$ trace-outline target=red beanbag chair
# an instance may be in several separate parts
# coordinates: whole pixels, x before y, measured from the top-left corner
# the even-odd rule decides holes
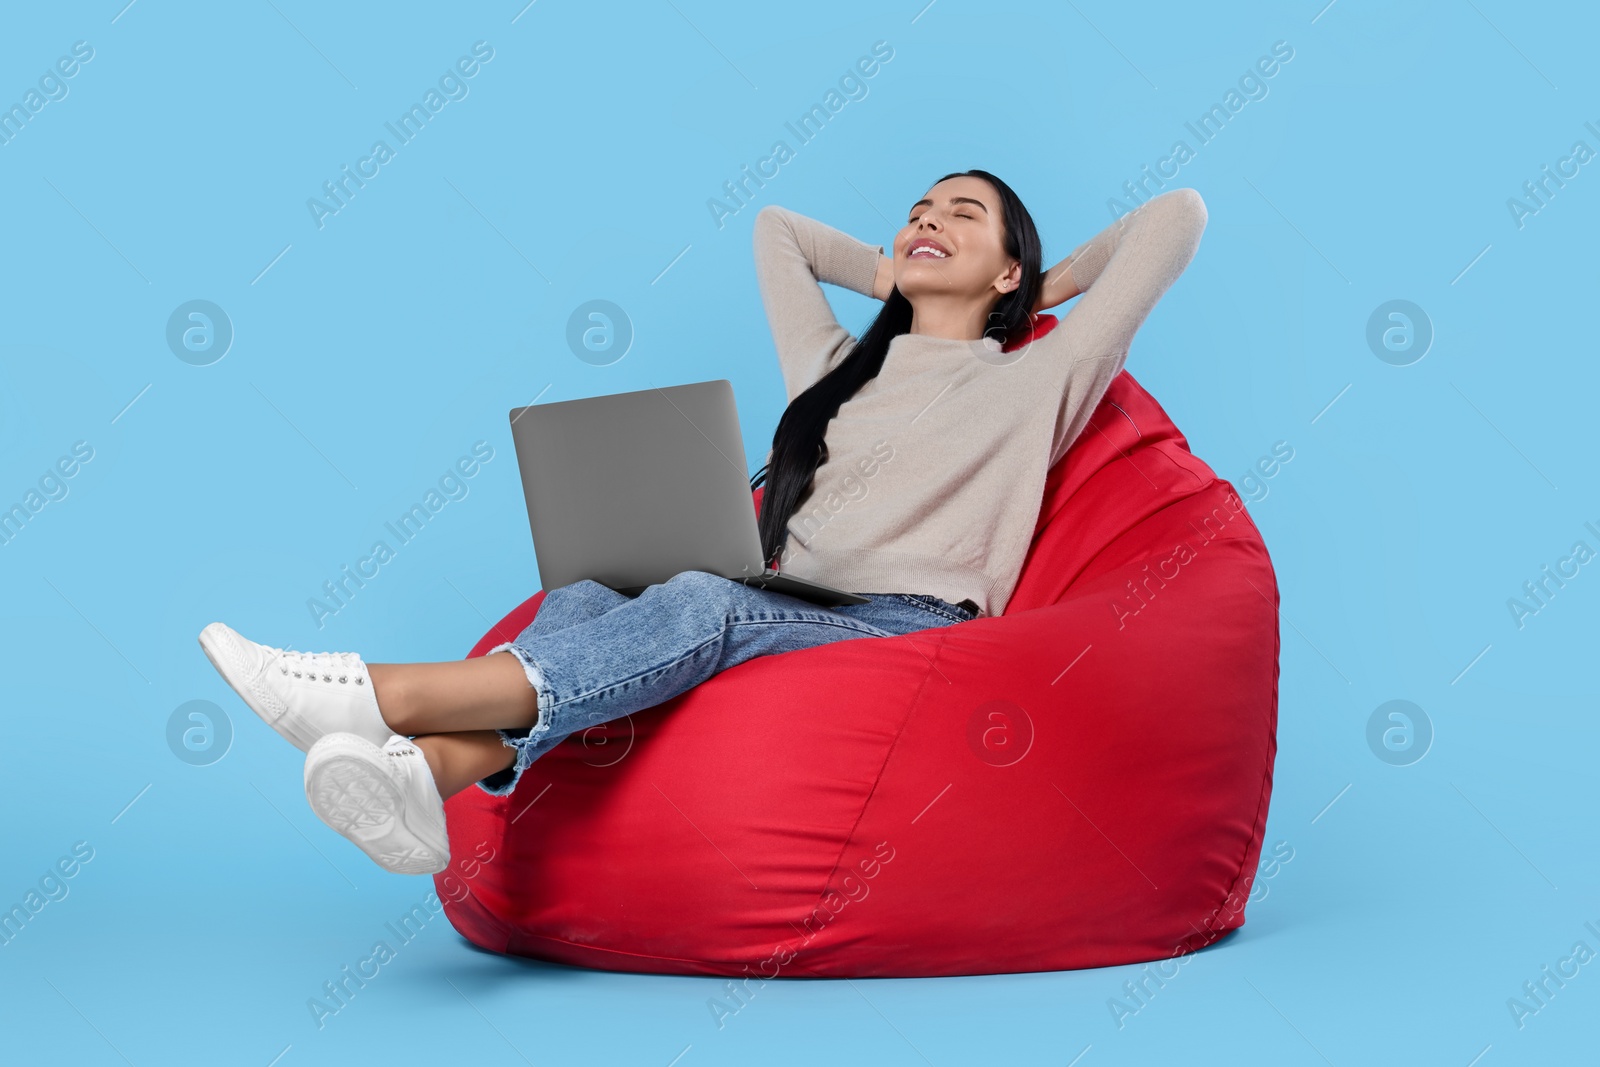
[[[446,802],[452,862],[434,881],[452,925],[472,943],[497,952],[609,970],[722,976],[903,977],[1025,972],[1146,962],[1195,950],[1242,924],[1267,817],[1275,750],[1279,638],[1275,574],[1262,539],[1232,487],[1195,456],[1160,406],[1125,371],[1116,378],[1081,436],[1049,474],[1032,546],[1006,614],[897,637],[853,640],[750,660],[653,709],[576,734],[531,765],[513,794],[497,798],[471,786]],[[519,633],[538,611],[542,591],[511,612],[470,652],[475,656]]]

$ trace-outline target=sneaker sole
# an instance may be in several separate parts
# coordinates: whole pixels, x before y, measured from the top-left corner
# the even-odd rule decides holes
[[[355,844],[384,869],[401,874],[435,874],[448,867],[448,841],[432,840],[409,825],[405,817],[405,799],[391,778],[371,763],[370,751],[348,742],[332,741],[319,750],[316,759],[307,765],[305,784],[307,799],[314,812],[328,825]]]
[[[218,631],[214,630],[212,625],[208,625],[199,636],[199,644],[208,659],[221,676],[259,718],[302,752],[307,752],[318,737],[302,737],[277,722],[282,716],[274,716],[265,709],[251,688],[244,672],[229,654]]]

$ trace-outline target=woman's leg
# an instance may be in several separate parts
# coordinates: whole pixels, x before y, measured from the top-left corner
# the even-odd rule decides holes
[[[511,651],[523,666],[539,712],[533,727],[497,727],[505,745],[517,749],[517,759],[510,769],[477,784],[492,795],[510,794],[526,767],[574,732],[662,704],[723,670],[757,656],[780,653],[852,638],[895,635],[961,621],[960,615],[937,616],[904,600],[883,599],[879,619],[894,629],[781,594],[698,571],[684,571],[597,618],[545,634],[523,635],[490,651]]]
[[[367,665],[380,715],[394,732],[410,736],[423,734],[532,726],[537,720],[536,696],[515,656],[498,653],[465,660],[428,663]]]
[[[466,660],[415,664],[367,664],[381,716],[391,729],[408,736],[428,733],[530,727],[537,721],[537,707],[524,672],[511,655],[493,654]],[[517,639],[524,640],[592,620],[629,601],[629,597],[592,580],[582,580],[547,592],[534,618]]]
[[[444,798],[476,781],[494,796],[511,792],[525,767],[578,730],[663,703],[712,675],[755,656],[789,651],[855,637],[897,635],[962,621],[947,608],[931,609],[899,594],[872,594],[871,604],[835,611],[691,570],[631,600],[599,585],[610,596],[589,597],[586,604],[611,604],[604,610],[557,612],[550,617],[562,625],[526,628],[518,638],[479,658],[441,663],[369,665],[382,715],[395,731],[415,735]],[[543,679],[554,669],[559,695]],[[570,609],[582,598],[564,598]],[[602,622],[600,616],[628,607]],[[543,704],[544,728],[537,729]]]
[[[536,636],[590,620],[630,601],[629,597],[593,580],[586,579],[547,591],[534,618],[523,631],[522,636]]]
[[[494,727],[511,729],[531,727],[537,720],[536,697],[520,664],[510,654],[494,654],[462,661],[412,664],[367,664],[380,714],[391,729],[408,736],[423,752],[441,796],[446,799],[467,786],[513,765],[517,750],[505,745]],[[522,632],[525,637],[548,633],[595,618],[631,599],[597,582],[586,580],[547,591],[532,622]]]
[[[512,766],[516,756],[516,750],[503,744],[501,736],[492,730],[421,735],[412,739],[413,743],[422,750],[441,798],[447,799],[468,786]]]

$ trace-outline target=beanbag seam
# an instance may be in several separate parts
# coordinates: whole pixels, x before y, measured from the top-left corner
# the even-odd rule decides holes
[[[548,960],[547,956],[537,956],[522,950],[535,942],[544,942],[570,947],[584,953],[595,953],[607,956],[659,961],[664,963],[697,965],[708,968],[725,967],[724,963],[697,958],[665,956],[631,951],[585,942],[576,942],[546,934],[520,935],[515,941],[516,949],[514,954],[537,959]],[[587,967],[587,964],[563,964],[568,966]]]
[[[1158,508],[1131,520],[1092,555],[1072,574],[1063,587],[1064,591],[1071,591],[1082,581],[1083,575],[1092,571],[1100,558],[1119,546],[1120,540],[1127,532],[1152,520],[1167,510],[1189,503],[1194,498],[1207,490],[1203,489],[1180,497],[1176,496]],[[1230,536],[1220,534],[1213,540],[1252,540],[1248,535]],[[1155,557],[1167,549],[1155,549],[1147,556],[1139,558],[1146,560]],[[1135,560],[1123,566],[1132,566],[1140,561]]]
[[[939,634],[937,647],[914,694],[908,702],[906,710],[895,732],[893,740],[886,748],[880,767],[836,858],[834,867],[830,870],[817,894],[817,901],[804,913],[809,915],[816,906],[822,906],[822,899],[829,891],[828,887],[839,870],[843,859],[857,839],[857,834],[866,812],[876,794],[888,764],[902,739],[910,719],[922,702],[922,698],[943,648],[948,639],[948,634]]]
[[[1250,836],[1246,841],[1237,872],[1218,906],[1219,910],[1232,898],[1242,880],[1247,876],[1246,866],[1253,848],[1258,854],[1264,842],[1264,828],[1265,810],[1270,800],[1276,747],[1275,721],[1269,730],[1269,748],[1262,772],[1258,805],[1252,819]],[[1273,689],[1268,718],[1274,720],[1278,701],[1280,670],[1276,665],[1281,661],[1281,627],[1277,624],[1278,604],[1274,602],[1274,654]],[[1227,930],[1244,925],[1244,906],[1238,908],[1240,921],[1233,927],[1225,928],[1206,940],[1207,945]],[[1205,922],[1209,930],[1211,920]]]
[[[1236,873],[1218,905],[1218,910],[1203,923],[1208,935],[1204,944],[1209,944],[1231,927],[1222,927],[1213,931],[1213,923],[1221,917],[1222,909],[1238,890],[1240,883],[1246,876],[1246,864],[1253,846],[1259,848],[1253,834],[1246,840]],[[1262,817],[1262,811],[1269,798],[1271,781],[1271,760],[1262,772],[1262,781],[1257,808],[1251,822],[1252,830]],[[1240,921],[1235,926],[1243,926],[1243,906],[1238,909]]]
[[[571,967],[593,969],[591,963],[567,963],[548,954],[537,954],[523,950],[538,942],[569,947],[578,951],[566,955],[580,957],[588,953],[606,957],[656,961],[666,964],[681,964],[695,966],[718,975],[738,977],[739,973],[732,969],[735,963],[696,957],[679,957],[629,951],[586,942],[576,942],[546,934],[535,934],[522,936],[508,954]],[[795,959],[783,964],[783,969],[806,971],[806,977],[822,979],[829,977],[802,964]],[[750,974],[747,970],[745,975],[765,981],[780,975]],[[666,973],[685,973],[678,971]]]
[[[1118,459],[1128,463],[1148,482],[1154,483],[1133,457],[1149,452],[1166,459],[1171,466],[1178,468],[1202,484],[1192,487],[1171,487],[1167,491],[1171,499],[1167,505],[1131,521],[1119,534],[1131,529],[1166,507],[1179,503],[1212,489],[1216,483],[1224,481],[1212,473],[1210,482],[1204,481],[1198,473],[1179,463],[1162,449],[1147,443],[1126,451],[1118,448]],[[1054,507],[1050,507],[1048,482],[1030,545],[1030,556],[1039,539],[1059,514],[1072,506],[1074,497],[1112,467],[1108,462],[1070,493],[1060,494],[1054,503]]]

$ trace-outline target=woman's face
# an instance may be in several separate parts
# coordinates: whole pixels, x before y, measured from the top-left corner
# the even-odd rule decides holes
[[[1017,287],[1021,265],[1006,253],[1003,217],[998,195],[985,179],[960,175],[939,182],[910,209],[908,221],[893,240],[894,280],[901,293],[914,303],[919,296],[995,298]]]

